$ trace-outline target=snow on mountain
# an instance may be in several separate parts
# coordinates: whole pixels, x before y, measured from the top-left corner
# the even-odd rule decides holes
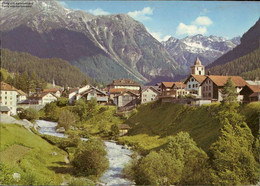
[[[177,39],[172,37],[167,40],[168,41],[162,42],[162,43],[167,50],[170,54],[175,60],[178,63],[183,66],[183,68],[187,70],[188,72],[189,68],[197,57],[199,57],[204,65],[206,65],[212,63],[213,61],[234,48],[235,47],[240,43],[240,37],[236,37],[230,40],[227,39],[223,37],[219,37],[211,35],[212,36],[204,36],[200,34],[193,36],[188,36],[182,39]]]

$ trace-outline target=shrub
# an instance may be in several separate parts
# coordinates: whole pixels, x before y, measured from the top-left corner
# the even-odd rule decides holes
[[[39,116],[38,111],[32,108],[30,108],[23,110],[20,114],[19,112],[19,117],[22,119],[26,119],[30,121],[33,121],[39,118]]]
[[[66,131],[70,129],[70,127],[75,125],[76,120],[73,113],[67,110],[62,110],[64,111],[61,111],[58,122],[58,127],[64,127],[64,128]]]
[[[94,139],[90,139],[84,143],[77,148],[72,163],[75,168],[77,168],[79,174],[83,175],[84,176],[88,176],[93,175],[97,177],[100,177],[103,173],[109,166],[109,162],[107,158],[106,157],[107,152],[106,152],[104,143],[102,141]]]
[[[69,104],[69,99],[64,97],[60,97],[59,99],[58,97],[57,103],[56,101],[57,106],[62,107],[70,105]]]

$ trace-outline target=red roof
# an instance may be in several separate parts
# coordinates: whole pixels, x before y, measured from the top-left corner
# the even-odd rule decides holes
[[[119,94],[127,90],[125,89],[127,88],[122,88],[118,89],[114,88],[110,88],[109,91],[110,94]]]
[[[173,87],[174,85],[178,88],[182,88],[185,89],[186,88],[186,84],[183,83],[185,82],[174,82]]]
[[[252,93],[249,97],[258,97],[260,93],[260,92],[256,92]]]
[[[224,85],[227,81],[229,77],[230,77],[232,81],[235,85],[237,87],[243,87],[248,84],[246,82],[242,77],[238,76],[223,76],[209,75],[208,78],[212,80],[217,86],[224,86]]]
[[[163,85],[167,88],[171,88],[175,82],[162,82],[161,84]]]
[[[1,90],[14,91],[18,91],[16,88],[2,81],[1,82]]]
[[[128,86],[140,86],[140,84],[135,81],[131,79],[120,79],[118,80],[113,80],[113,82],[107,86],[123,85]]]
[[[254,92],[260,92],[260,85],[246,85]]]

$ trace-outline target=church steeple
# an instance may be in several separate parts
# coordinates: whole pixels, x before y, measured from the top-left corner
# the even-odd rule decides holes
[[[194,66],[191,66],[191,74],[196,75],[205,75],[205,68],[202,64],[199,58],[197,57],[194,63]]]

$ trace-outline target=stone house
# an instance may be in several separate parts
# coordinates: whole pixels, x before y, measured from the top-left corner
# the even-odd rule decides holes
[[[140,99],[138,98],[141,96],[129,90],[127,91],[126,91],[114,97],[114,101],[115,105],[117,105],[119,107],[134,107],[138,104],[140,103]]]
[[[202,93],[202,99],[205,100],[217,101],[221,101],[223,100],[221,91],[227,81],[229,77],[231,77],[232,82],[234,83],[236,88],[236,92],[239,93],[240,93],[241,89],[247,85],[246,81],[241,77],[239,76],[222,76],[210,75],[201,83]],[[238,101],[242,101],[244,96],[240,95],[237,97]]]

